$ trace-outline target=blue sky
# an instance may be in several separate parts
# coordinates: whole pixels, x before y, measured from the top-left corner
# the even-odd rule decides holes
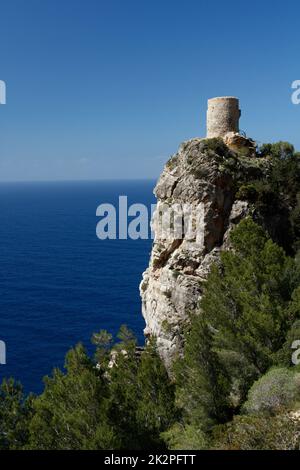
[[[242,111],[241,128],[258,141],[289,140],[300,149],[300,107],[291,103],[291,83],[300,77],[299,63],[300,35],[300,1],[260,1],[142,0],[0,0],[0,79],[7,83],[7,104],[0,107],[0,180],[45,180],[123,178],[156,178],[168,156],[175,152],[180,142],[205,133],[206,100],[211,96],[234,95],[240,98]]]

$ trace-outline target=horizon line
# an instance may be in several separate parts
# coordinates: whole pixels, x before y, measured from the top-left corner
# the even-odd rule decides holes
[[[83,182],[99,182],[122,181],[155,181],[159,178],[157,177],[154,177],[150,178],[111,178],[89,179],[53,179],[45,180],[47,179],[35,180],[0,180],[0,184],[5,184],[26,183],[73,183],[78,182],[76,183]]]

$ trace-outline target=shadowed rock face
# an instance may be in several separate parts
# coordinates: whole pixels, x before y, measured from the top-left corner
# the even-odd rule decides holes
[[[235,200],[235,178],[242,172],[252,174],[262,174],[268,166],[264,159],[253,158],[242,161],[221,141],[217,142],[216,139],[193,139],[182,144],[177,152],[167,163],[159,179],[154,192],[157,198],[157,206],[152,222],[155,237],[148,269],[144,273],[140,288],[142,303],[142,312],[146,322],[145,336],[154,335],[157,340],[158,349],[167,367],[171,364],[174,356],[182,351],[183,341],[183,327],[188,320],[189,313],[195,310],[202,295],[203,285],[213,262],[218,262],[220,250],[229,248],[228,235],[233,226],[249,213],[250,209],[248,202]],[[160,208],[165,205],[187,205],[200,208],[201,217],[197,232],[201,231],[201,237],[193,236],[177,238],[173,236],[163,239],[159,225]]]

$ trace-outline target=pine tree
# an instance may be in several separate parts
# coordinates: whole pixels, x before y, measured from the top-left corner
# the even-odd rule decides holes
[[[94,365],[87,355],[82,345],[79,345],[68,353],[66,359],[66,374],[58,370],[54,370],[53,377],[45,379],[45,390],[34,402],[35,413],[30,425],[30,447],[34,449],[62,449],[66,450],[75,449],[101,449],[118,448],[119,442],[107,418],[107,392],[105,384],[97,374]]]
[[[137,403],[136,416],[140,434],[144,441],[144,446],[149,448],[149,444],[155,448],[162,445],[161,433],[168,429],[175,421],[178,416],[175,404],[175,386],[170,380],[164,365],[158,354],[156,347],[155,339],[153,337],[147,345],[146,349],[142,354],[137,375],[137,383],[139,398]]]
[[[248,218],[240,223],[231,234],[232,251],[221,253],[221,269],[214,265],[205,287],[205,291],[198,314],[192,319],[190,331],[186,338],[185,357],[181,365],[179,397],[189,423],[200,422],[207,428],[215,422],[224,422],[237,412],[246,397],[247,392],[252,383],[271,366],[276,363],[276,355],[284,343],[288,331],[300,312],[289,309],[289,302],[297,281],[296,268],[294,261],[287,257],[282,248],[271,241],[261,227]]]
[[[32,406],[33,396],[30,395],[27,399],[24,398],[23,389],[20,383],[16,383],[12,378],[7,380],[3,380],[0,390],[0,450],[15,450],[24,448],[28,442],[28,426],[33,413]]]

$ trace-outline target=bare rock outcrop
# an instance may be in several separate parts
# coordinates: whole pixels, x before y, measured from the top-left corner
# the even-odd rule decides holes
[[[256,142],[250,138],[246,137],[246,136],[241,134],[238,132],[228,132],[224,137],[224,141],[227,146],[234,151],[243,152],[245,156],[249,156],[250,157],[256,156]]]
[[[218,262],[220,251],[229,248],[229,231],[252,210],[249,203],[236,198],[236,180],[242,176],[246,179],[266,172],[268,167],[267,159],[238,157],[221,139],[201,139],[195,138],[182,144],[177,152],[167,163],[159,179],[154,191],[157,198],[157,206],[153,216],[152,225],[155,236],[149,266],[144,273],[140,288],[142,303],[142,312],[146,322],[145,335],[156,337],[159,352],[168,368],[176,354],[182,352],[183,338],[183,329],[189,318],[189,313],[196,309],[203,291],[203,286],[213,262]],[[183,230],[182,236],[178,236],[174,223],[181,207],[183,212],[195,210],[196,218],[196,230],[187,233]],[[162,222],[162,214],[166,207],[174,208],[173,231]]]

